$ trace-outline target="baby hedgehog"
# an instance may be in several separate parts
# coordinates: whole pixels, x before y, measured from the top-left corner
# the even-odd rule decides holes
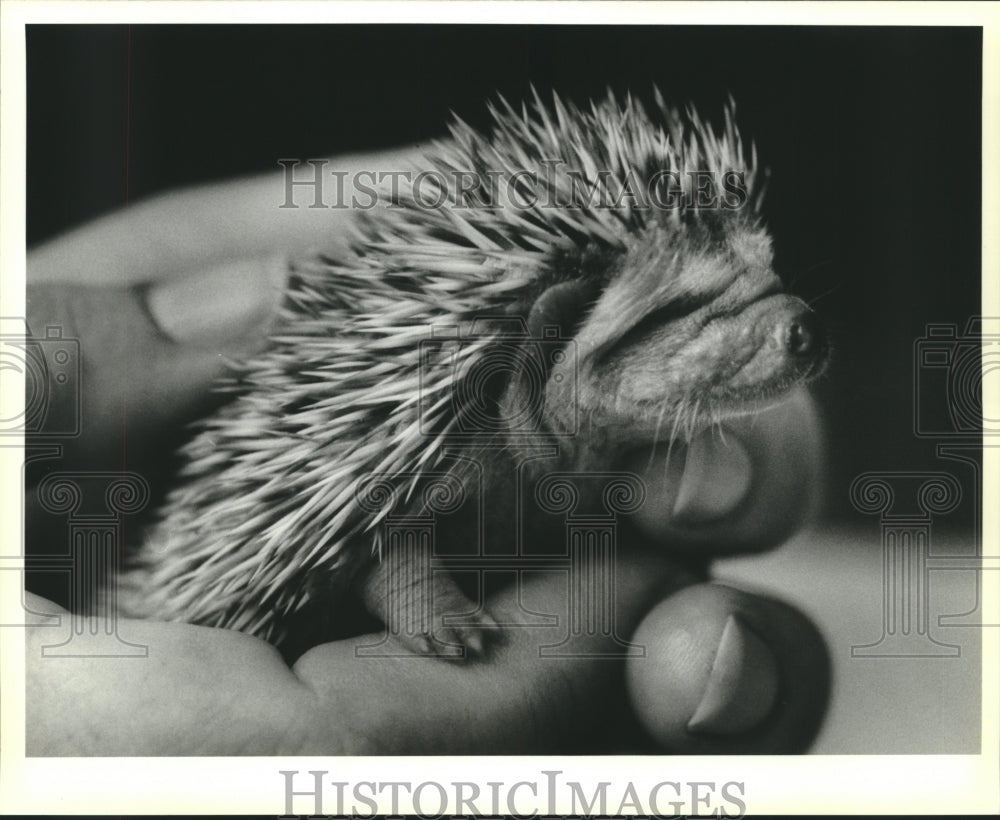
[[[772,268],[771,240],[760,222],[761,189],[754,150],[746,154],[728,105],[722,130],[715,130],[695,113],[667,108],[658,92],[652,114],[634,99],[607,98],[586,108],[537,98],[519,112],[503,101],[491,108],[492,134],[486,137],[456,119],[447,140],[433,147],[422,175],[400,181],[382,203],[359,219],[352,251],[339,258],[320,256],[292,263],[283,305],[265,351],[235,366],[225,385],[234,398],[201,424],[183,452],[184,465],[156,523],[120,579],[119,608],[126,615],[206,624],[251,632],[280,645],[305,612],[322,619],[353,594],[415,652],[431,652],[437,641],[480,651],[484,629],[496,626],[481,605],[469,601],[451,576],[406,559],[389,589],[383,526],[401,507],[378,503],[380,488],[414,514],[427,510],[429,477],[449,476],[465,488],[478,481],[489,516],[469,519],[438,537],[456,544],[476,539],[483,528],[521,516],[532,534],[531,505],[511,501],[511,475],[608,470],[626,452],[691,435],[723,418],[763,407],[821,370],[827,349],[819,323],[803,301],[785,294]],[[398,594],[428,598],[431,614],[462,613],[463,625],[401,629]]]

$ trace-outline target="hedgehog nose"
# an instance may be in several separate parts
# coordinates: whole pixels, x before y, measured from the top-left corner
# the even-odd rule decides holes
[[[803,358],[811,356],[821,357],[826,347],[826,334],[822,322],[814,312],[807,309],[792,318],[787,327],[785,338],[785,342],[787,349],[792,355]]]

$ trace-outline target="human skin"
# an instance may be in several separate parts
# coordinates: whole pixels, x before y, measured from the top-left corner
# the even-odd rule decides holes
[[[86,657],[87,630],[78,638],[81,658],[42,658],[39,647],[65,639],[71,618],[62,616],[59,625],[27,630],[27,729],[29,755],[342,754],[539,753],[583,749],[610,731],[592,716],[603,711],[627,722],[629,711],[620,665],[592,657],[605,638],[583,638],[576,658],[539,658],[538,645],[559,642],[561,630],[507,628],[483,658],[466,664],[421,658],[355,658],[354,648],[372,635],[315,646],[290,667],[270,644],[240,633],[186,624],[120,620],[119,636],[151,648],[146,659]],[[259,350],[282,290],[282,254],[343,249],[350,211],[277,207],[285,199],[282,178],[274,175],[167,194],[98,220],[33,249],[28,258],[28,324],[34,330],[59,324],[65,337],[81,340],[83,434],[69,443],[55,469],[126,469],[152,477],[163,446],[188,421],[211,407],[210,385],[225,369],[225,359]],[[821,638],[801,614],[778,602],[704,582],[677,562],[676,555],[732,553],[776,546],[799,524],[819,454],[815,436],[805,434],[789,447],[788,429],[809,430],[809,404],[801,398],[755,423],[731,426],[744,455],[733,460],[723,448],[701,448],[696,495],[680,512],[670,502],[638,522],[664,549],[622,548],[616,566],[619,634],[629,635],[655,603],[684,588],[684,605],[673,609],[664,630],[693,637],[682,660],[683,679],[696,694],[706,687],[725,626],[733,614],[754,625],[768,663],[779,668],[783,694],[766,721],[739,732],[683,732],[670,739],[668,752],[793,751],[805,745],[826,704],[827,670]],[[525,602],[544,601],[547,612],[565,609],[566,583],[558,574],[538,572],[524,581]],[[406,167],[409,152],[337,159],[339,170]],[[488,609],[500,621],[522,618],[515,587],[495,591]],[[28,535],[47,538],[34,490],[27,488]],[[698,701],[697,695],[659,705],[684,725]],[[41,625],[59,606],[28,594],[28,615]],[[308,191],[296,191],[304,206],[312,202]],[[617,702],[621,710],[595,707]],[[676,486],[662,491],[675,499]]]

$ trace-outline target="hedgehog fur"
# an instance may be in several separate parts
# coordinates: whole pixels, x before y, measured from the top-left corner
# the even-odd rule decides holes
[[[125,614],[234,628],[280,642],[286,618],[323,595],[349,586],[363,565],[381,552],[379,513],[365,510],[357,498],[359,483],[372,474],[399,476],[400,492],[412,495],[427,472],[459,469],[443,455],[450,435],[462,426],[461,383],[478,360],[509,331],[498,317],[527,315],[542,294],[563,283],[582,284],[581,315],[588,315],[589,334],[580,358],[581,399],[593,433],[614,425],[614,401],[635,404],[653,436],[676,437],[802,379],[806,368],[773,370],[767,392],[755,384],[734,393],[740,370],[716,396],[696,382],[665,384],[661,398],[624,390],[599,355],[636,335],[628,362],[641,362],[644,337],[665,305],[703,304],[708,296],[759,285],[727,260],[726,277],[690,261],[712,253],[769,276],[761,294],[773,291],[769,240],[758,218],[762,191],[754,149],[744,149],[729,105],[722,128],[716,131],[693,112],[666,107],[658,92],[651,113],[635,99],[609,96],[585,109],[554,98],[548,106],[537,97],[518,111],[502,100],[492,108],[492,135],[483,135],[456,119],[426,158],[426,168],[439,171],[441,207],[422,207],[412,186],[403,185],[392,202],[360,218],[351,252],[337,259],[321,255],[292,262],[285,298],[265,351],[235,365],[222,387],[233,399],[202,422],[182,453],[183,466],[156,523],[121,578],[120,603]],[[647,180],[659,170],[705,169],[742,174],[748,196],[745,206],[731,210],[643,207],[620,195],[629,178]],[[458,168],[479,176],[534,171],[546,187],[530,206],[519,191],[501,187],[499,202],[469,206],[452,173]],[[436,327],[468,328],[477,330],[459,349],[424,345]],[[599,204],[551,207],[578,194],[581,179]],[[608,396],[586,381],[600,370]],[[691,194],[691,179],[681,174],[681,184]]]

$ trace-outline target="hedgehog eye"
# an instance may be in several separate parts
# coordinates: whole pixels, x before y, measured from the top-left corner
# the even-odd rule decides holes
[[[687,298],[679,298],[651,311],[629,328],[595,358],[601,365],[611,356],[631,346],[645,341],[655,332],[679,320],[686,318],[702,306],[697,299]]]

